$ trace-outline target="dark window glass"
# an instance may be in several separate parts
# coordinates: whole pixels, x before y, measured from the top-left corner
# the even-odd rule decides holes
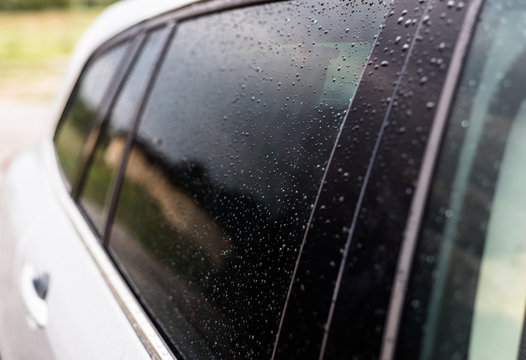
[[[291,1],[234,10],[183,22],[179,25],[147,105],[129,158],[111,235],[110,248],[136,292],[168,340],[185,359],[257,359],[270,357],[296,258],[330,153],[363,69],[383,15],[373,17],[378,23],[364,21],[371,13],[368,6],[337,2],[329,6],[313,1]]]
[[[94,123],[99,107],[104,99],[109,86],[121,60],[127,44],[120,44],[105,51],[90,62],[84,72],[81,76],[70,98],[68,106],[58,127],[55,137],[55,144],[59,160],[64,174],[69,183],[73,184],[76,176],[79,170],[78,166],[84,143]]]
[[[397,359],[462,359],[477,360],[494,359],[505,360],[526,359],[524,324],[526,299],[526,66],[526,3],[518,0],[505,1],[491,0],[485,3],[456,96],[425,215],[415,258],[397,348]]]
[[[133,120],[149,79],[152,73],[153,66],[159,55],[168,34],[168,29],[156,31],[148,37],[139,57],[123,87],[101,133],[85,183],[80,198],[80,202],[101,234],[103,233],[104,217],[108,205],[107,201],[117,171],[121,163],[123,151],[131,124]]]

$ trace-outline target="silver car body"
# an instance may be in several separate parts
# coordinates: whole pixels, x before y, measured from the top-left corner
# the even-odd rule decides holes
[[[68,194],[60,174],[52,142],[54,125],[39,146],[20,155],[12,161],[6,172],[2,191],[0,237],[0,355],[3,360],[20,359],[126,359],[174,358],[101,247]],[[62,113],[71,92],[83,68],[93,51],[110,38],[129,27],[142,21],[193,2],[192,0],[168,0],[156,1],[130,0],[115,4],[98,17],[75,48],[54,105],[52,124],[56,124]],[[32,282],[44,273],[49,277],[49,290],[44,302],[36,293]]]

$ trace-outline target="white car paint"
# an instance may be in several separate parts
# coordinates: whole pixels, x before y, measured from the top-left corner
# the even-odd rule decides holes
[[[172,355],[101,246],[68,194],[60,174],[52,142],[53,126],[40,146],[26,151],[11,162],[4,179],[0,219],[0,354],[2,360],[25,359],[173,359]],[[90,55],[103,43],[132,25],[194,2],[194,0],[127,0],[111,6],[91,26],[76,47],[70,61],[52,111],[52,124],[57,124],[76,81]],[[50,277],[49,291],[44,301],[34,294],[33,279],[44,272]]]

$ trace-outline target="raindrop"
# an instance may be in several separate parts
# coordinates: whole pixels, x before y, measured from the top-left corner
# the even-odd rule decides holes
[[[466,120],[462,120],[461,122],[461,126],[464,128],[467,128],[469,124],[470,123]]]
[[[379,64],[383,67],[387,67],[389,64],[390,63],[386,60],[383,61]]]
[[[431,101],[427,102],[426,105],[427,109],[433,109],[435,107],[435,103]]]
[[[394,42],[396,43],[394,44],[397,44],[401,41],[402,37],[401,36],[397,36]]]
[[[402,50],[405,51],[409,49],[409,45],[410,44],[406,43],[402,46]]]
[[[454,6],[455,6],[455,2],[453,0],[449,0],[447,3],[448,8],[450,8]]]
[[[420,80],[420,82],[419,80],[420,85],[424,85],[427,81],[429,79],[425,76],[423,76]]]
[[[459,2],[457,5],[457,10],[459,10],[463,9],[465,5],[464,2],[460,1],[462,2]]]
[[[347,27],[345,30],[345,33],[349,33],[350,31],[349,27],[348,29]]]
[[[402,134],[406,132],[406,127],[403,126],[399,128],[398,131],[401,135]]]

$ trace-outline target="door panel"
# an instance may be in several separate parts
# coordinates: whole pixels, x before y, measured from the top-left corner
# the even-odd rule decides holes
[[[9,194],[6,198],[8,217],[4,217],[6,222],[18,224],[29,224],[29,230],[8,232],[8,228],[4,228],[2,235],[6,250],[16,251],[11,269],[2,272],[11,274],[7,287],[17,310],[10,314],[21,332],[6,328],[2,328],[3,344],[8,351],[3,356],[7,359],[13,358],[93,359],[150,359],[149,355],[107,285],[105,281],[60,203],[49,180],[49,169],[45,168],[42,154],[30,152],[15,160],[6,177],[6,188]],[[20,283],[27,267],[32,267],[39,274],[47,273],[49,277],[49,288],[45,300],[48,310],[48,323],[43,327],[36,325],[20,296]]]

